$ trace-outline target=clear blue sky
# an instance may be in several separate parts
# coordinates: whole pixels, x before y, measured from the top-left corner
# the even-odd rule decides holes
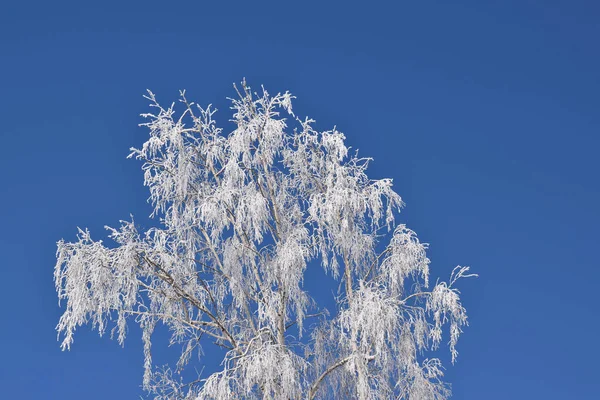
[[[77,226],[89,227],[96,238],[104,236],[103,224],[116,225],[132,213],[141,218],[149,214],[139,162],[124,159],[130,146],[139,146],[147,137],[138,115],[148,109],[142,94],[149,87],[166,103],[175,100],[179,89],[187,88],[189,97],[203,104],[214,103],[222,110],[220,121],[229,118],[225,97],[234,95],[231,84],[245,77],[256,87],[263,83],[271,92],[289,90],[296,95],[295,112],[313,117],[322,130],[336,125],[363,155],[375,157],[371,177],[392,177],[407,206],[399,218],[431,244],[432,276],[446,278],[455,264],[470,265],[481,278],[463,282],[464,300],[472,322],[459,342],[459,362],[446,371],[457,399],[592,399],[600,393],[598,330],[599,235],[600,57],[600,6],[596,1],[556,0],[471,1],[265,2],[192,1],[3,2],[0,8],[0,44],[1,230],[2,276],[0,332],[0,397],[8,399],[137,399],[142,375],[141,339],[133,331],[124,347],[85,328],[78,331],[71,352],[60,352],[54,329],[60,314],[52,281],[56,240],[74,240]]]

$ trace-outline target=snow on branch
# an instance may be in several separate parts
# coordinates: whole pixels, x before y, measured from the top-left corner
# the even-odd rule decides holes
[[[448,282],[439,282],[429,290],[430,261],[426,254],[427,247],[410,228],[395,222],[403,203],[389,179],[371,180],[366,173],[370,159],[361,157],[346,146],[344,134],[336,129],[317,131],[314,120],[298,118],[292,111],[293,96],[289,93],[270,95],[264,88],[257,94],[243,81],[231,103],[233,129],[227,133],[217,126],[214,107],[201,107],[180,93],[180,101],[163,108],[151,91],[147,92],[151,112],[141,115],[150,138],[139,148],[132,148],[129,156],[140,160],[156,225],[142,232],[133,221],[123,221],[118,229],[107,228],[110,244],[93,240],[88,230],[79,230],[76,242],[59,241],[54,276],[58,297],[65,308],[57,326],[63,349],[71,349],[76,328],[89,324],[102,335],[109,327],[122,345],[126,339],[128,322],[140,325],[144,347],[144,388],[157,399],[304,399],[340,397],[366,399],[446,399],[450,394],[439,359],[424,357],[441,344],[442,330],[448,325],[452,363],[457,357],[456,343],[468,319],[455,284],[461,278],[473,276],[467,267],[456,267]],[[155,328],[161,324],[171,333],[170,344],[182,347],[176,364],[156,368],[151,357]],[[319,264],[339,285],[335,311],[323,308],[326,293],[308,293],[305,284],[308,269],[316,277]],[[206,346],[215,346],[223,357],[219,371],[200,371],[195,379],[189,379],[189,372]]]

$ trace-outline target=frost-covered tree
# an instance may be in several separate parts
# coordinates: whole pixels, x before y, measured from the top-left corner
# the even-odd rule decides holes
[[[449,280],[429,288],[429,262],[424,245],[408,227],[394,223],[403,204],[390,179],[372,180],[365,174],[369,160],[350,153],[343,134],[336,130],[316,131],[313,120],[297,118],[292,111],[291,94],[254,93],[244,82],[232,102],[234,129],[227,133],[216,126],[213,107],[201,108],[181,95],[181,112],[160,106],[152,92],[147,95],[154,112],[143,115],[151,138],[139,149],[132,148],[130,156],[143,161],[144,183],[149,188],[155,226],[141,233],[132,221],[123,221],[119,229],[107,228],[114,245],[93,240],[87,230],[79,230],[77,242],[59,241],[54,277],[59,299],[67,303],[57,327],[64,349],[70,349],[76,327],[89,323],[102,334],[108,327],[121,344],[125,340],[128,319],[140,325],[145,355],[143,387],[158,399],[313,399],[317,398],[400,399],[444,399],[450,396],[449,386],[442,381],[443,369],[439,359],[426,357],[442,343],[442,327],[449,326],[449,347],[453,363],[457,355],[456,344],[467,317],[454,282],[468,275],[468,267],[456,267]],[[309,294],[304,281],[308,268],[322,270],[338,281],[335,309],[327,310]],[[154,368],[151,351],[153,332],[160,323],[171,332],[171,344],[181,344],[181,355],[175,365]],[[193,354],[202,355],[202,346],[218,346],[223,357],[219,370],[191,378],[186,372]]]

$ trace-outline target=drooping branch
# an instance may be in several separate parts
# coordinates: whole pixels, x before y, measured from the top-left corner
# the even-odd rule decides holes
[[[313,400],[319,390],[319,386],[324,379],[338,368],[342,366],[355,357],[355,355],[351,355],[341,359],[334,363],[325,370],[314,382],[310,387],[307,398],[309,400]],[[375,356],[366,356],[365,359],[367,361],[371,361],[375,359]]]

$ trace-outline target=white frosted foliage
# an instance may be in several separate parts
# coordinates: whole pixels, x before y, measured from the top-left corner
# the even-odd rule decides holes
[[[94,240],[88,231],[80,229],[75,242],[58,241],[55,285],[65,310],[57,326],[64,350],[72,347],[75,329],[88,323],[102,334],[108,329],[123,345],[131,322],[141,326],[145,354],[143,386],[155,399],[298,399],[333,398],[386,399],[448,399],[450,387],[442,381],[443,368],[438,358],[427,358],[427,353],[438,348],[447,328],[452,362],[457,358],[456,343],[468,319],[455,284],[458,279],[471,276],[467,267],[456,267],[449,282],[439,282],[430,289],[427,248],[410,228],[394,222],[403,204],[390,179],[372,180],[367,175],[368,158],[361,158],[346,146],[344,135],[336,129],[318,132],[310,119],[299,119],[292,111],[293,95],[255,93],[243,82],[232,102],[234,128],[227,133],[216,126],[214,109],[189,102],[182,91],[180,101],[164,109],[149,91],[152,113],[143,114],[150,136],[140,149],[131,148],[131,156],[143,161],[144,184],[149,188],[155,226],[141,231],[131,218],[116,229],[108,228],[110,244]],[[165,326],[171,334],[170,344],[181,348],[179,360],[172,365],[154,366],[151,347],[165,343],[153,342],[155,327]],[[319,302],[325,294],[308,293],[305,280],[309,269],[312,277],[328,273],[340,286],[335,294],[336,308],[327,310]],[[217,345],[223,358],[217,371],[202,371],[203,348]],[[190,380],[188,371],[198,371],[198,378]]]

